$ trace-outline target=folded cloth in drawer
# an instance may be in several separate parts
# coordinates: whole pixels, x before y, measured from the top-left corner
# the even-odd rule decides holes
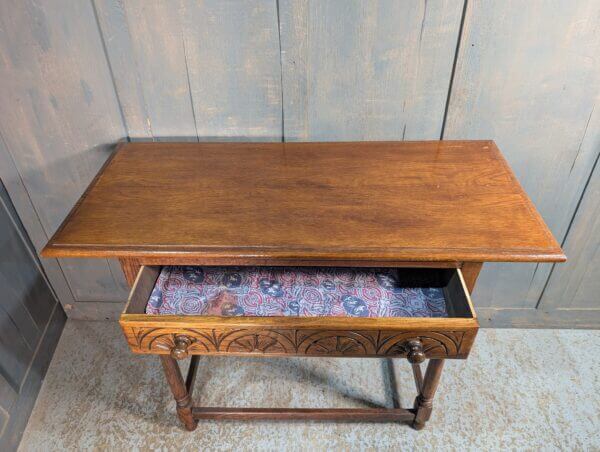
[[[193,267],[165,266],[161,271],[146,308],[147,314],[238,316],[306,316],[399,317],[448,317],[443,290],[439,287],[400,287],[397,270],[393,269],[278,267]]]

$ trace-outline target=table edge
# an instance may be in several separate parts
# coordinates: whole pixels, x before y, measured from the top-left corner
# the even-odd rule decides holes
[[[507,171],[513,181],[519,188],[525,205],[543,230],[549,241],[554,243],[554,247],[534,248],[512,248],[503,250],[480,248],[387,248],[349,249],[321,247],[317,250],[303,247],[299,248],[285,247],[223,247],[152,245],[125,245],[63,244],[57,243],[57,239],[69,221],[77,212],[83,201],[100,180],[117,155],[129,146],[150,145],[164,145],[164,142],[120,142],[116,147],[40,253],[43,258],[181,258],[211,261],[213,265],[235,259],[246,262],[248,266],[255,262],[270,260],[275,265],[278,260],[303,262],[313,260],[336,262],[351,260],[377,262],[446,262],[450,261],[475,262],[565,262],[567,257],[514,174],[508,163],[493,140],[427,140],[431,142],[474,142],[490,144],[493,152]],[[359,143],[399,143],[396,141],[362,141],[357,142],[320,142],[330,144]],[[188,144],[193,145],[198,143],[173,143],[168,144]],[[254,145],[275,143],[260,143],[248,142]],[[205,144],[228,144],[218,142]],[[313,145],[319,142],[306,142]],[[304,144],[300,142],[292,144]]]
[[[444,249],[379,249],[357,250],[322,248],[318,250],[303,249],[293,250],[289,249],[233,247],[219,248],[168,246],[122,246],[64,245],[49,243],[41,252],[42,257],[107,258],[184,258],[200,260],[204,259],[215,261],[237,259],[250,261],[267,259],[275,262],[279,260],[334,260],[402,261],[453,261],[476,262],[565,262],[566,257],[561,248],[547,249],[537,249],[533,248],[496,251],[480,249],[476,250],[443,248]]]

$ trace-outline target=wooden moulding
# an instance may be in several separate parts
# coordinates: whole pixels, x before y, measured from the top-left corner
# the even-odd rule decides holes
[[[150,315],[143,313],[161,267],[145,266],[140,270],[131,293],[130,299],[120,320],[127,341],[134,353],[155,354],[168,354],[179,359],[192,355],[239,355],[365,357],[403,357],[418,363],[421,351],[424,358],[467,358],[478,329],[478,323],[461,273],[458,269],[445,290],[447,299],[463,301],[449,307],[450,318],[359,318],[337,317],[226,317],[200,316]],[[420,349],[415,349],[415,341]]]

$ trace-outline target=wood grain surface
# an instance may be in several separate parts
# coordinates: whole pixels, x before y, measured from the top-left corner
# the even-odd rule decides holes
[[[133,143],[123,144],[89,188],[43,251],[44,256],[96,257],[187,256],[197,258],[200,266],[203,256],[217,262],[219,258],[244,257],[248,266],[256,258],[268,258],[273,266],[278,259],[381,260],[448,261],[560,261],[566,258],[521,188],[492,141],[450,141],[443,142],[281,143]]]

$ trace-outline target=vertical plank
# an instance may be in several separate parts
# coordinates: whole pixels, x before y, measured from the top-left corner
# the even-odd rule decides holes
[[[582,313],[582,317],[589,315],[589,310],[600,311],[600,166],[597,162],[595,168],[569,232],[565,245],[565,250],[570,259],[569,264],[561,266],[557,265],[553,270],[539,307],[546,310],[553,309],[581,309],[587,311]]]
[[[147,93],[144,89],[137,61],[134,57],[133,39],[129,29],[127,12],[123,0],[92,0],[105,46],[115,85],[115,90],[118,90],[118,98],[129,137],[133,139],[140,138],[149,138],[153,136],[152,126],[145,97]]]
[[[7,379],[0,373],[0,437],[10,419],[9,414],[11,410],[18,398],[18,393],[14,389]]]
[[[239,139],[268,141],[281,139],[281,103],[280,68],[276,2],[269,0],[246,2],[224,1],[143,1],[97,0],[95,4],[128,129],[132,138],[203,140]]]
[[[21,336],[24,340],[28,347],[35,348],[40,336],[41,332],[30,311],[31,307],[30,303],[24,304],[32,299],[28,292],[22,293],[22,284],[17,284],[15,288],[12,282],[5,277],[6,269],[0,267],[0,286],[3,296],[3,302],[0,307],[19,331]],[[39,280],[33,282],[38,284]],[[6,267],[6,265],[1,266]]]
[[[328,0],[316,2],[284,0],[280,2],[285,132],[285,140],[362,140],[439,139],[463,5],[462,1],[449,1],[443,0],[404,2],[382,0],[366,2],[354,0]]]
[[[493,1],[471,0],[468,5],[449,107],[444,139],[494,139],[503,151],[518,178],[557,238],[563,239],[597,152],[597,127],[592,127],[594,109],[598,110],[598,94],[600,86],[600,3],[594,0],[570,1]],[[474,292],[477,305],[498,308],[532,308],[536,306],[550,270],[550,265],[508,264],[487,265]]]
[[[0,104],[0,133],[23,182],[46,236],[52,234],[109,154],[111,144],[123,137],[125,133],[96,22],[94,11],[90,3],[61,0],[50,4],[28,0],[14,4],[0,3],[0,96],[4,100]],[[126,298],[125,283],[121,275],[115,279],[106,262],[81,261],[74,264],[64,260],[62,267],[77,300],[122,300]]]
[[[19,236],[4,206],[0,202],[0,292],[1,296],[0,309],[4,311],[7,320],[19,330],[19,334],[30,348],[35,348],[41,332],[36,320],[48,316],[48,312],[53,306],[54,302],[53,298],[42,298],[37,306],[32,303],[33,299],[30,293],[32,283],[40,282],[38,270],[34,265],[29,254]]]
[[[14,219],[7,206],[4,198],[5,194],[3,186],[0,181],[0,292],[2,296],[0,302],[0,309],[3,309],[10,320],[17,328],[29,347],[34,349],[40,337],[41,333],[54,306],[55,300],[48,288],[37,264],[20,234]]]
[[[29,347],[20,331],[5,309],[0,304],[0,372],[15,392],[19,392],[24,377],[25,377],[30,360],[33,357],[34,349]]]
[[[152,137],[159,140],[197,140],[197,136],[193,110],[189,87],[185,43],[180,19],[179,2],[158,0],[146,0],[110,1],[101,0],[95,2],[101,27],[114,76],[115,84],[119,97],[123,99],[125,119],[133,138],[138,138],[132,133],[141,133],[143,138]]]
[[[198,136],[205,140],[215,140],[280,141],[282,136],[281,117],[281,72],[276,1],[270,0],[256,0],[252,2],[211,0],[202,2],[182,1],[181,13],[187,60],[187,65]]]
[[[7,410],[8,420],[3,430],[0,430],[0,450],[15,450],[20,441],[41,386],[66,320],[64,313],[60,306],[56,306],[48,322],[42,339],[39,344],[34,357],[31,361],[28,371],[22,383],[17,398],[13,397],[6,400],[0,400],[0,405]],[[2,395],[2,378],[0,378],[0,398]]]
[[[4,184],[6,200],[11,200],[16,215],[22,223],[25,234],[31,239],[33,252],[39,253],[46,243],[48,238],[42,226],[23,182],[3,140],[0,135],[0,182]],[[54,291],[63,304],[73,304],[75,300],[60,265],[56,259],[40,259],[40,264],[43,268]]]
[[[0,181],[0,450],[14,450],[17,446],[51,357],[53,347],[57,342],[64,323],[64,314],[60,308],[44,276],[32,245],[25,232],[1,180]]]

